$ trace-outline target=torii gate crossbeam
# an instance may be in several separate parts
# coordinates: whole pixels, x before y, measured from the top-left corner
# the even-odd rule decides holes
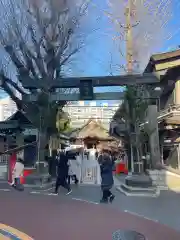
[[[68,101],[89,100],[118,100],[124,98],[124,93],[120,92],[114,92],[94,93],[93,90],[94,87],[121,86],[127,85],[142,84],[152,84],[156,87],[160,85],[160,83],[158,79],[155,75],[151,74],[138,74],[134,75],[126,75],[116,76],[94,77],[68,78],[58,79],[60,80],[46,81],[40,80],[36,81],[28,78],[23,79],[22,84],[24,88],[29,89],[45,89],[49,90],[49,101]],[[64,94],[56,92],[51,92],[52,89],[57,89],[60,88],[79,88],[80,92],[78,95],[77,93],[71,94]],[[26,101],[37,101],[38,98],[36,94],[30,94],[22,97]],[[158,98],[157,94],[152,94],[151,98]]]
[[[158,84],[159,82],[158,78],[155,75],[147,73],[149,74],[136,74],[130,75],[110,76],[90,77],[80,77],[66,78],[62,78],[58,80],[48,81],[43,80],[45,79],[39,80],[33,80],[29,78],[25,78],[22,80],[22,84],[24,88],[29,89],[34,89],[43,88],[45,84],[50,88],[48,89],[57,88],[77,88],[79,87],[81,82],[92,81],[92,86],[95,87],[119,86],[129,85],[140,84]]]

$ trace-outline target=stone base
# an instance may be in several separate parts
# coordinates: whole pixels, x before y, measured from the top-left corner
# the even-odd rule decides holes
[[[25,178],[25,185],[36,186],[42,186],[48,183],[51,183],[51,178],[49,174],[32,174],[26,177]]]
[[[50,174],[49,176],[48,168],[48,164],[45,162],[41,162],[36,164],[36,169],[35,169],[33,174],[30,175],[25,177],[25,186],[30,187],[39,186],[37,187],[42,188],[44,185],[51,184],[52,180]]]
[[[137,175],[127,176],[125,179],[125,183],[120,185],[121,186],[117,188],[119,191],[123,193],[127,196],[138,196],[153,197],[157,197],[159,194],[160,193],[156,186],[153,186],[152,181],[152,180],[149,176],[142,174],[144,175]]]
[[[179,193],[180,187],[180,174],[178,174],[168,170],[169,169],[163,169],[161,170],[149,170],[149,175],[152,179],[153,180],[153,184],[156,185],[159,189],[164,190],[169,190],[167,189],[174,191],[178,191]]]
[[[125,179],[125,184],[128,186],[133,187],[148,188],[153,186],[153,184],[152,180],[149,176],[144,174],[139,174],[141,175],[137,175],[127,176]]]
[[[125,184],[123,184],[119,187],[117,187],[117,191],[118,189],[119,191],[127,196],[142,197],[155,197],[159,196],[160,192],[158,191],[160,190],[155,187],[148,188],[144,188],[130,187]]]

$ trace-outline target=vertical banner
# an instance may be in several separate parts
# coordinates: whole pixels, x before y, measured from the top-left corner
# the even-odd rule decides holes
[[[16,159],[16,153],[13,153],[10,158],[9,162],[8,177],[8,183],[11,184],[12,182],[12,175],[14,167],[15,167],[17,157]]]

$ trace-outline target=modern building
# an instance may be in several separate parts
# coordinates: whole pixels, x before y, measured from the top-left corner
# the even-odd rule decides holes
[[[7,119],[8,118],[17,111],[16,105],[8,95],[7,97],[6,97],[2,99],[0,99],[0,121],[3,121]]]
[[[95,101],[92,101],[88,103],[83,101],[81,101],[77,102],[71,103],[64,107],[64,110],[69,113],[69,115],[71,119],[71,123],[73,128],[78,128],[85,124],[90,118],[93,118],[101,121],[103,125],[107,128],[109,128],[109,124],[111,120],[119,105],[119,103],[115,103],[111,104],[105,102],[101,102],[100,104]],[[6,97],[0,100],[0,121],[4,121],[16,112],[17,108],[16,109],[16,104],[12,101],[10,97]]]
[[[68,112],[71,120],[72,127],[75,128],[79,128],[83,126],[88,120],[93,118],[97,120],[100,120],[104,126],[105,127],[109,129],[109,124],[114,114],[118,108],[119,104],[115,103],[117,104],[99,103],[101,104],[97,105],[97,102],[93,101],[88,104],[82,101],[80,101],[74,104],[70,104],[64,107],[64,111]]]

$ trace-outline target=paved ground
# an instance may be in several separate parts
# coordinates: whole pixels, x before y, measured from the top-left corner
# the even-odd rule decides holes
[[[85,240],[100,239],[107,240],[111,239],[112,232],[118,229],[132,229],[140,232],[147,236],[149,240],[162,240],[171,238],[174,240],[180,240],[180,233],[178,233],[173,230],[158,223],[135,216],[131,214],[116,210],[107,206],[98,205],[80,201],[70,199],[70,196],[66,197],[62,195],[58,197],[52,196],[45,196],[37,194],[31,195],[27,193],[11,192],[1,192],[0,221],[5,224],[26,233],[27,234],[37,240],[54,239],[87,239]]]
[[[180,200],[180,194],[174,192],[168,191],[161,191],[160,196],[156,198],[144,197],[128,197],[122,194],[114,189],[114,193],[116,194],[116,198],[113,203],[112,207],[119,210],[126,211],[135,215],[138,215],[148,219],[152,219],[152,220],[169,226],[179,231],[180,229],[180,210],[179,206]],[[88,188],[84,186],[80,188],[73,191],[72,195],[73,197],[82,199],[94,202],[99,202],[101,195],[99,187],[88,187]]]
[[[17,192],[13,190],[8,192],[0,191],[0,222],[17,229],[23,232],[37,240],[62,239],[87,239],[85,240],[100,239],[107,240],[111,239],[112,232],[118,229],[131,229],[139,231],[147,236],[149,240],[180,239],[180,233],[160,223],[166,223],[173,227],[178,229],[180,219],[176,218],[177,223],[174,226],[175,216],[172,220],[173,215],[180,213],[179,207],[180,196],[170,193],[164,193],[158,198],[137,198],[127,197],[117,192],[116,199],[112,205],[99,205],[100,192],[98,187],[90,186],[81,186],[73,189],[73,193],[69,196],[65,196],[63,192],[58,196],[48,196],[48,191],[41,192],[41,194],[25,192]],[[168,210],[166,209],[169,205],[170,200],[173,207]],[[144,218],[150,218],[150,220]]]

